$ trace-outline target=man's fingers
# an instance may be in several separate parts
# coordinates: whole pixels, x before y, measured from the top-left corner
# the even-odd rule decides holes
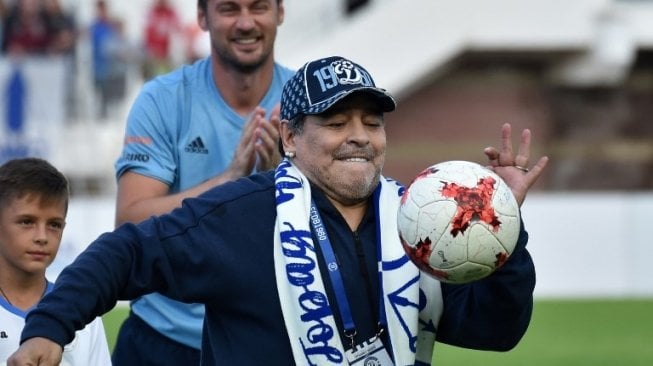
[[[514,159],[514,164],[521,167],[528,168],[530,155],[531,133],[530,129],[524,129],[522,132],[519,146],[517,154]]]

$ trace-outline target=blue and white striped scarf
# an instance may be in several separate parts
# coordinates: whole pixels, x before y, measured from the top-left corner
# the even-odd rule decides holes
[[[347,365],[345,353],[327,296],[319,268],[309,221],[311,198],[310,185],[306,177],[286,158],[276,169],[275,176],[277,215],[274,243],[276,280],[283,314],[296,365]],[[402,187],[395,182],[382,177],[378,204],[377,229],[382,241],[382,258],[378,268],[382,273],[383,297],[387,326],[392,346],[392,355],[396,365],[430,364],[437,326],[442,310],[442,298],[439,283],[430,277],[422,275],[407,257],[399,241],[397,231],[396,216]],[[420,293],[423,301],[420,305]]]

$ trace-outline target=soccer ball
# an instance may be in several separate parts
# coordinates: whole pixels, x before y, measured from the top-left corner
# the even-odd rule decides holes
[[[491,170],[476,163],[464,161],[448,161],[431,166],[420,173],[404,191],[398,211],[398,231],[403,246],[409,258],[424,272],[443,282],[460,284],[477,280],[489,275],[503,264],[514,250],[520,230],[520,218],[519,207],[510,189],[500,177]]]

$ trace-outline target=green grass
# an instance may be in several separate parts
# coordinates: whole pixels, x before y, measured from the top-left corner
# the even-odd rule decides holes
[[[506,353],[473,351],[437,344],[435,357],[438,366],[446,365],[523,366],[648,366],[653,365],[653,299],[645,300],[563,301],[544,300],[536,301],[532,320],[526,335],[515,349]]]
[[[123,321],[127,316],[129,312],[129,309],[127,305],[117,305],[114,309],[107,313],[103,317],[103,321],[107,338],[108,343],[110,350],[113,350],[118,332]]]
[[[653,365],[653,299],[635,300],[542,300],[536,301],[532,320],[529,329],[519,345],[514,350],[504,353],[467,350],[440,344],[436,345],[435,363],[439,366],[457,365],[512,366],[649,366]],[[104,323],[111,349],[121,322],[128,313],[127,308],[117,308],[104,316]]]

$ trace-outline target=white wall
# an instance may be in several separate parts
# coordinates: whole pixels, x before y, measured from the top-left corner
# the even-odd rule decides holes
[[[538,278],[535,295],[540,298],[561,297],[653,297],[653,241],[649,235],[649,230],[653,225],[649,218],[653,207],[653,192],[638,193],[604,193],[530,194],[523,208],[523,217],[530,236],[528,247],[536,264]],[[84,246],[103,232],[111,230],[113,225],[114,203],[113,198],[87,199],[76,198],[71,204],[66,230],[59,257],[51,267],[51,278],[55,277],[64,265],[71,261]]]
[[[537,295],[550,297],[566,296],[653,296],[653,240],[650,235],[653,224],[650,213],[653,208],[653,192],[631,193],[614,193],[558,194],[534,194],[528,197],[523,209],[524,222],[531,237],[528,247],[532,254],[538,270]]]

